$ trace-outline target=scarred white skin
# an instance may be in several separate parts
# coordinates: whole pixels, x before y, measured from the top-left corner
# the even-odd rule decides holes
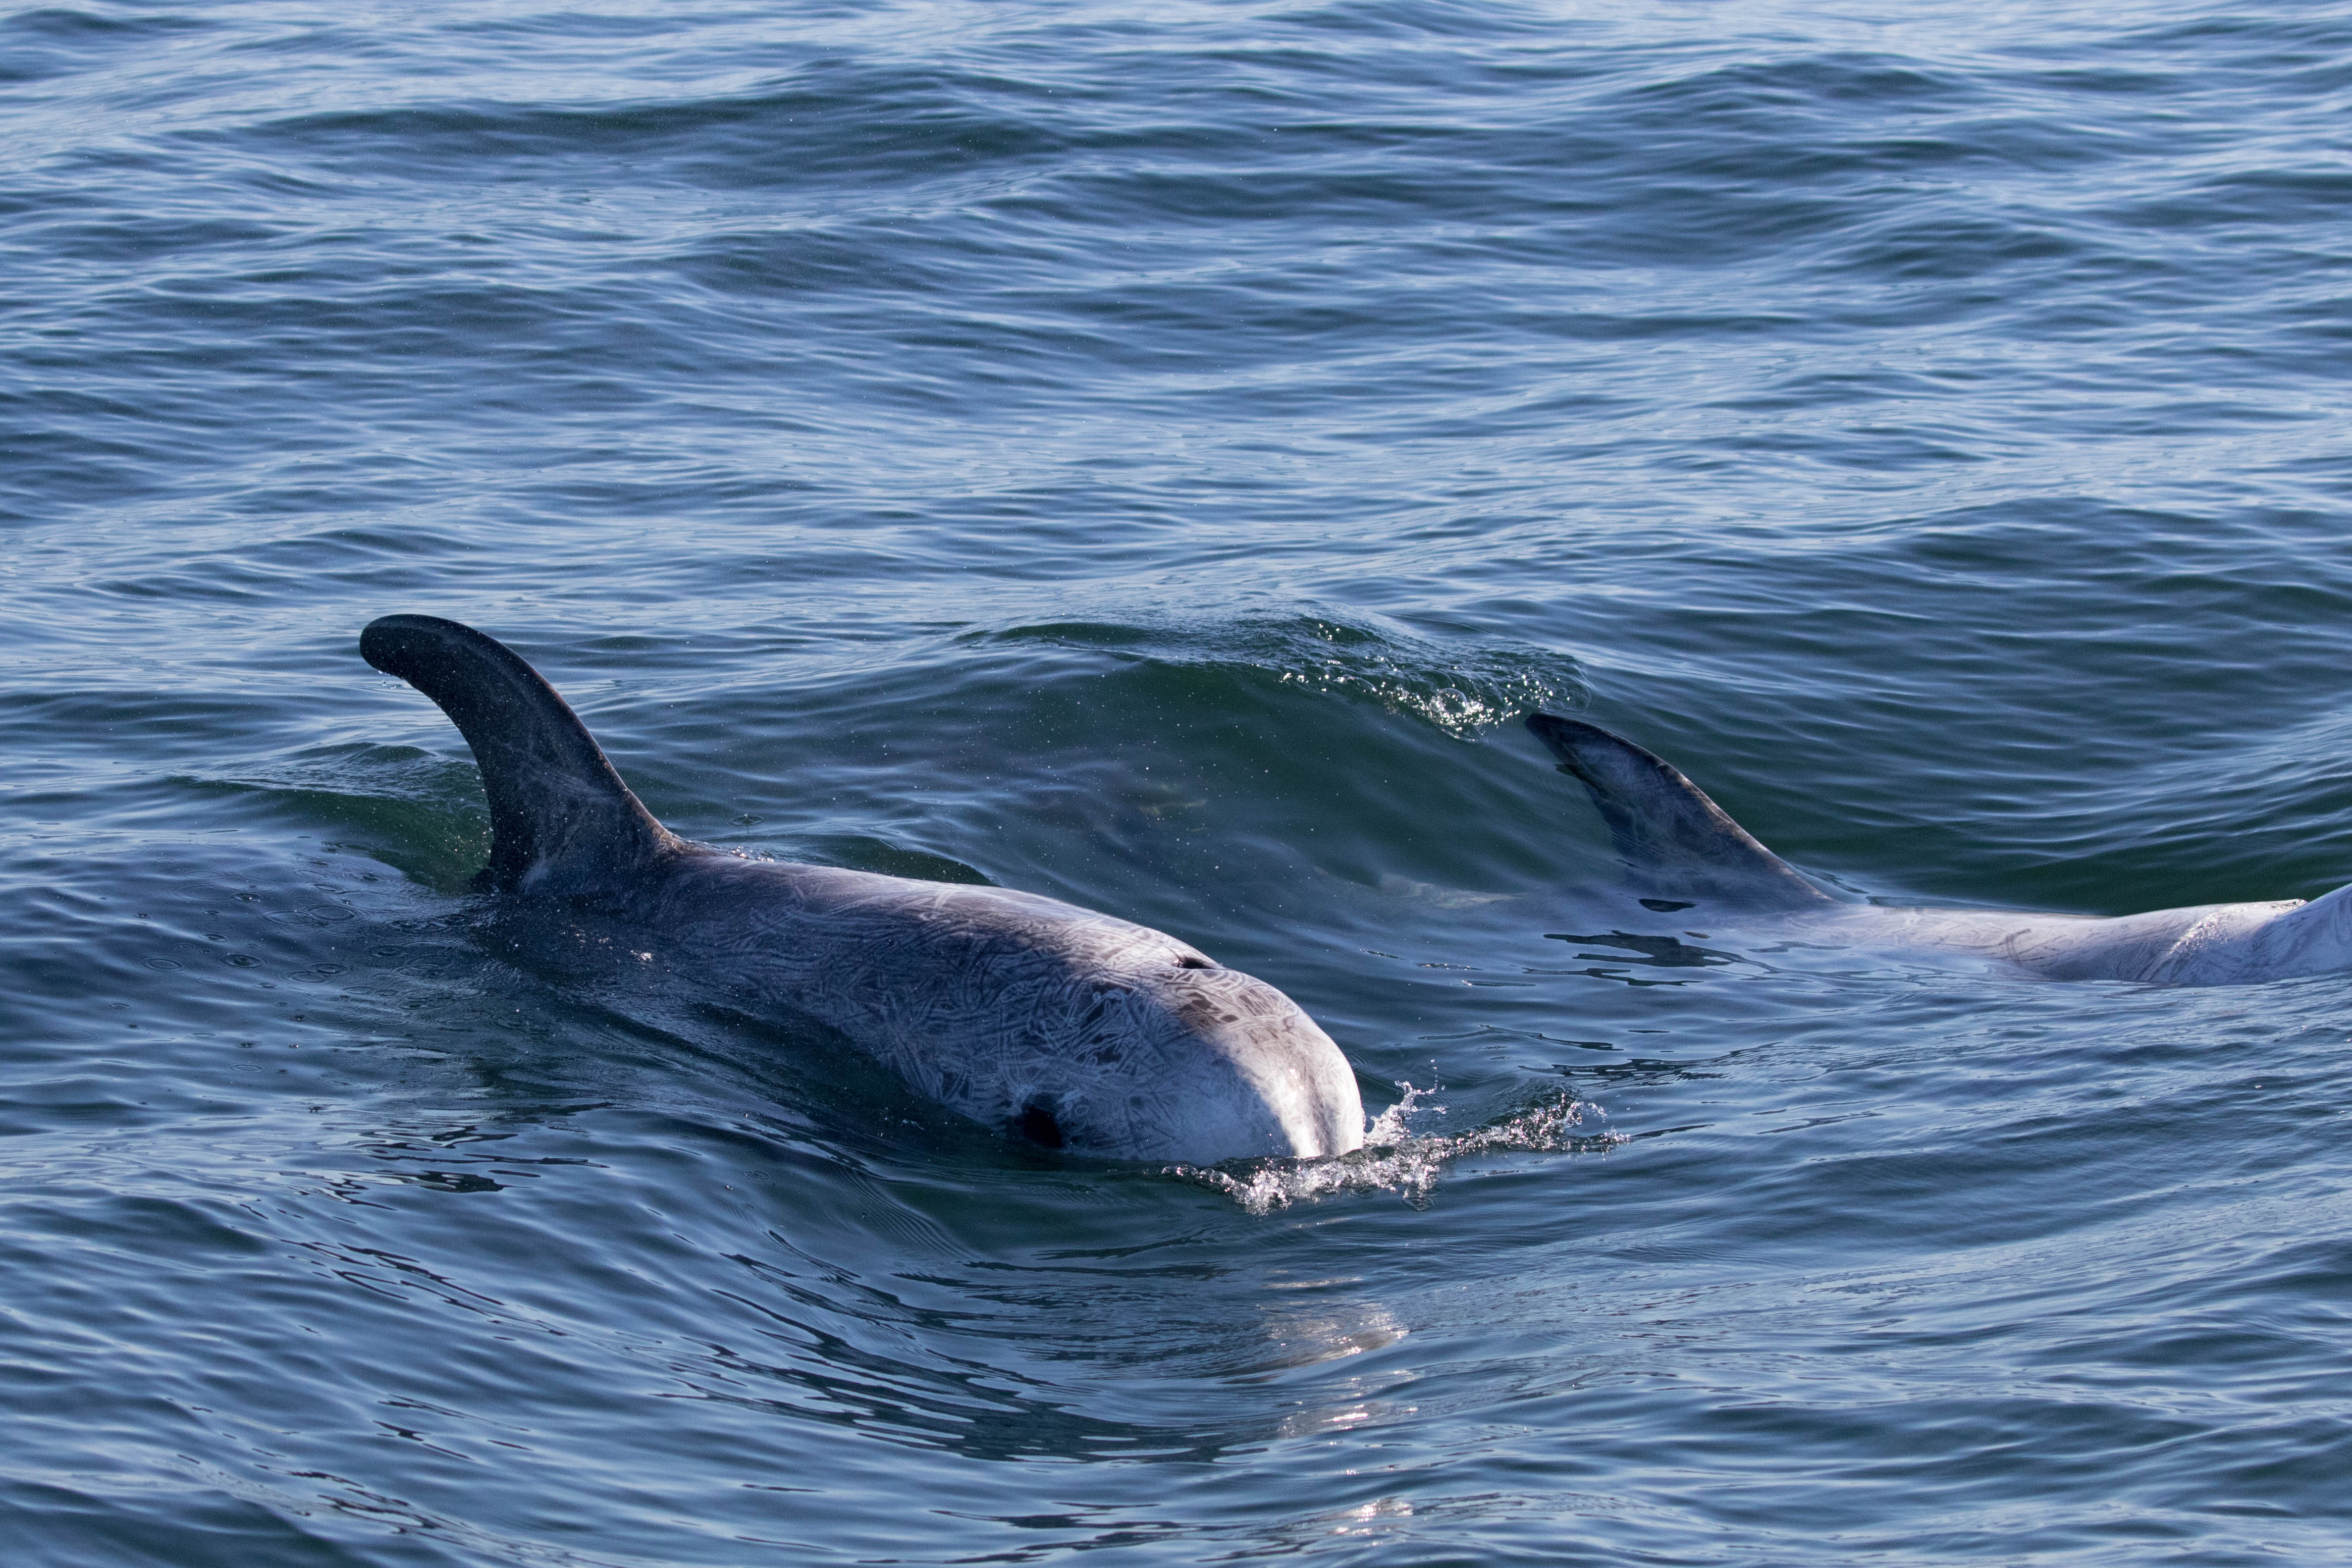
[[[1026,1130],[1073,1149],[1130,1159],[1209,1162],[1250,1155],[1323,1156],[1360,1147],[1366,1124],[1353,1072],[1336,1043],[1280,990],[1150,928],[1024,892],[898,878],[835,868],[746,860],[684,846],[630,889],[624,907],[667,968],[702,975],[779,1015],[810,1017],[841,1032],[924,1096],[987,1125]]]
[[[2340,889],[2318,900],[2196,905],[2111,918],[1999,911],[1846,904],[1774,916],[1769,932],[1780,939],[1852,949],[1891,951],[1938,950],[1978,956],[2048,979],[2109,979],[2198,986],[2237,984],[2352,970],[2352,889]],[[1743,933],[1759,927],[1737,915],[1719,925]]]

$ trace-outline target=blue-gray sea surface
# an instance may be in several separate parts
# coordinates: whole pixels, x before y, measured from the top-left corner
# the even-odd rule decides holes
[[[24,1565],[1105,1563],[2319,1563],[2352,1554],[2352,977],[2205,990],[2036,982],[1967,965],[1811,951],[1664,963],[1558,913],[1622,873],[1603,828],[1516,718],[1583,712],[1677,761],[1768,844],[1857,896],[2095,914],[2316,893],[2352,879],[2352,17],[2342,4],[1466,4],[1453,0],[815,5],[68,1],[0,16],[0,1558]],[[1282,988],[1327,1025],[1402,1141],[1332,1164],[1178,1171],[1067,1159],[935,1112],[783,1029],[616,975],[518,958],[470,883],[488,831],[471,757],[431,704],[358,660],[358,628],[391,611],[455,616],[511,641],[571,697],[652,810],[686,835],[763,854],[1027,888],[1160,927]]]

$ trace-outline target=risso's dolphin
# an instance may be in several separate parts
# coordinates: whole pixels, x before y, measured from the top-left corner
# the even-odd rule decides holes
[[[647,813],[565,702],[526,662],[494,639],[453,621],[405,613],[375,620],[362,633],[362,656],[436,702],[465,737],[478,764],[493,826],[487,887],[516,900],[577,901],[625,923],[669,968],[778,1017],[825,1024],[898,1073],[916,1092],[974,1120],[1056,1147],[1126,1159],[1212,1162],[1240,1156],[1323,1156],[1360,1148],[1366,1126],[1353,1071],[1337,1045],[1284,993],[1159,931],[1031,894],[742,857],[678,839]]]
[[[1938,950],[1973,956],[2055,980],[2108,979],[2188,985],[2242,983],[2352,970],[2352,886],[2315,900],[2200,905],[2110,918],[1982,910],[1890,907],[1834,898],[1756,841],[1675,768],[1638,746],[1588,722],[1536,713],[1524,721],[1568,772],[1585,784],[1637,883],[1663,896],[1643,899],[1645,908],[1719,931],[1755,932],[1804,946],[1880,950]],[[1571,940],[1650,951],[1669,938],[1616,931]],[[1707,953],[1675,941],[1660,962],[1708,962]]]

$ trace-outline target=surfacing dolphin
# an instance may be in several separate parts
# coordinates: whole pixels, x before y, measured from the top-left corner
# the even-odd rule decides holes
[[[1768,928],[1774,936],[1806,944],[1866,949],[1937,949],[1978,956],[2055,980],[2109,979],[2188,985],[2242,983],[2352,970],[2352,886],[2315,900],[2200,905],[2110,918],[1980,910],[1889,907],[1835,899],[1764,847],[1677,769],[1641,747],[1584,721],[1536,713],[1525,721],[1567,771],[1585,784],[1635,879],[1665,896],[1642,901],[1654,912],[1694,911],[1685,919],[1738,930]],[[1620,932],[1575,940],[1641,948],[1662,939]]]
[[[826,1024],[899,1074],[915,1091],[966,1116],[1049,1145],[1119,1158],[1209,1163],[1241,1156],[1327,1156],[1361,1147],[1366,1124],[1352,1069],[1336,1044],[1274,986],[1220,966],[1171,936],[1042,896],[998,888],[919,881],[823,866],[749,860],[674,836],[638,802],[568,705],[522,658],[480,632],[437,617],[394,614],[365,627],[360,649],[367,663],[417,687],[457,724],[478,762],[493,828],[488,888],[519,900],[577,900],[628,924],[671,969],[779,1016]]]

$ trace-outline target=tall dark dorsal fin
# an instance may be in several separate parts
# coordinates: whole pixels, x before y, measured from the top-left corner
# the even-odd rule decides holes
[[[425,615],[402,614],[376,619],[362,632],[360,651],[370,665],[408,682],[440,706],[465,737],[478,761],[491,815],[492,846],[487,881],[497,891],[557,894],[591,894],[614,889],[650,862],[686,848],[639,803],[565,701],[522,659],[496,640],[460,623]]]
[[[1792,908],[1834,901],[1752,837],[1675,768],[1640,747],[1589,723],[1538,712],[1524,721],[1570,773],[1585,784],[1634,875],[1663,892],[1725,900],[1759,908]]]

